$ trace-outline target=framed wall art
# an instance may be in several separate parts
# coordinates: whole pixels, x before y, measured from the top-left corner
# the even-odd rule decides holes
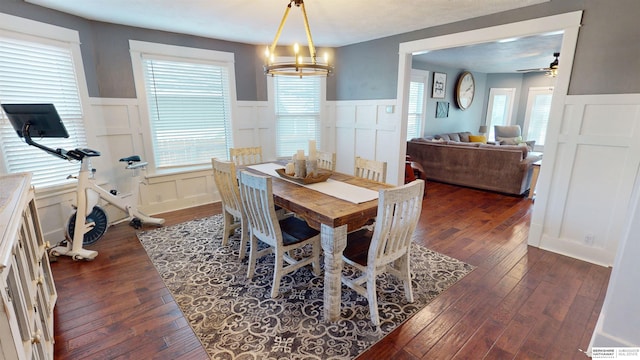
[[[449,107],[449,102],[442,101],[438,101],[437,103],[436,110],[436,118],[444,118],[448,117]]]
[[[447,73],[442,73],[434,72],[433,81],[432,99],[433,98],[437,98],[441,99],[445,98],[446,82]]]

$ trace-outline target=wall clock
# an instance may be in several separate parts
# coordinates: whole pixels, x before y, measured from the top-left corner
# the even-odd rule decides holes
[[[475,81],[473,76],[470,72],[466,71],[459,76],[457,83],[455,93],[456,102],[461,110],[465,110],[469,108],[473,100],[475,91]]]

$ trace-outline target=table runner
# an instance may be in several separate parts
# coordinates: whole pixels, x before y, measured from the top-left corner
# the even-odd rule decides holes
[[[316,191],[347,201],[357,204],[377,199],[378,197],[378,192],[373,190],[364,188],[343,182],[330,179],[324,182],[309,184],[302,184],[280,176],[275,170],[284,167],[280,164],[274,163],[263,163],[265,164],[260,164],[248,166],[250,168],[271,176],[277,177],[284,180],[289,181]]]

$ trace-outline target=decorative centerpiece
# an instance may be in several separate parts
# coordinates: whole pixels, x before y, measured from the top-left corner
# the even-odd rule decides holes
[[[290,175],[286,173],[285,168],[282,168],[274,170],[282,177],[294,181],[301,184],[310,184],[314,183],[323,182],[327,180],[332,174],[332,172],[328,170],[318,170],[315,176],[308,175],[304,177],[298,177],[294,175]]]
[[[297,153],[292,156],[292,161],[286,164],[286,167],[282,169],[276,169],[276,172],[282,177],[303,184],[308,184],[326,181],[331,176],[332,172],[324,169],[318,169],[316,148],[316,144],[314,140],[309,140],[309,155],[307,160],[304,154],[304,150],[298,150]]]

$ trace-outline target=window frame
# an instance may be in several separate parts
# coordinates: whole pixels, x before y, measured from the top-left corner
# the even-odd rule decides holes
[[[411,74],[409,84],[408,98],[407,107],[407,141],[412,140],[409,137],[409,126],[408,121],[409,117],[412,113],[409,107],[410,98],[411,94],[411,82],[423,83],[423,100],[421,118],[421,122],[419,126],[418,133],[416,137],[423,137],[426,124],[427,105],[429,88],[429,81],[430,71],[417,69],[411,69]]]
[[[549,108],[549,112],[547,115],[547,128],[548,126],[549,118],[551,114],[551,103],[553,100],[554,86],[545,86],[541,87],[530,87],[528,90],[526,107],[523,130],[523,138],[526,140],[535,140],[528,137],[532,114],[535,97],[539,95],[546,95],[550,96]],[[534,151],[543,152],[544,148],[544,143],[539,143],[541,142],[537,141],[534,147]]]
[[[229,143],[234,144],[235,123],[232,119],[237,112],[237,99],[235,73],[235,57],[234,53],[220,51],[179,46],[133,40],[129,40],[129,44],[135,85],[140,113],[143,146],[148,163],[148,175],[177,173],[186,171],[210,168],[210,164],[165,167],[159,168],[156,163],[148,102],[148,97],[146,91],[142,60],[143,56],[151,56],[155,58],[173,61],[199,62],[227,67],[229,84],[230,136]]]
[[[515,105],[516,88],[490,88],[489,93],[489,97],[487,107],[485,123],[487,126],[487,132],[486,136],[488,141],[495,141],[495,136],[494,127],[495,125],[492,121],[492,117],[493,105],[495,97],[500,95],[504,95],[508,96],[509,101],[505,110],[506,114],[506,119],[504,124],[496,124],[499,125],[512,125],[514,103]]]
[[[324,150],[327,145],[327,139],[328,139],[326,122],[325,120],[327,115],[326,106],[326,77],[320,77],[319,110],[317,130],[318,134],[316,141],[318,150]],[[277,137],[278,117],[276,113],[276,98],[274,77],[268,75],[267,80],[269,111],[273,116],[273,126],[275,139],[274,142],[274,153],[278,159],[289,158],[294,154],[278,156],[277,153]],[[278,58],[278,61],[293,61],[293,58],[281,57],[283,58]],[[308,146],[304,148],[306,154],[308,154]]]
[[[68,49],[71,55],[75,76],[82,117],[82,125],[84,129],[86,143],[91,144],[96,142],[96,135],[87,124],[87,119],[90,115],[90,101],[80,46],[80,37],[78,31],[11,15],[0,13],[0,36],[6,37],[21,41],[31,42]],[[75,186],[76,179],[71,179],[67,180],[62,180],[53,184],[47,184],[41,185],[36,188],[36,192],[49,191],[54,191],[57,189]],[[8,166],[5,161],[4,156],[0,156],[0,173],[4,174],[8,174]]]

